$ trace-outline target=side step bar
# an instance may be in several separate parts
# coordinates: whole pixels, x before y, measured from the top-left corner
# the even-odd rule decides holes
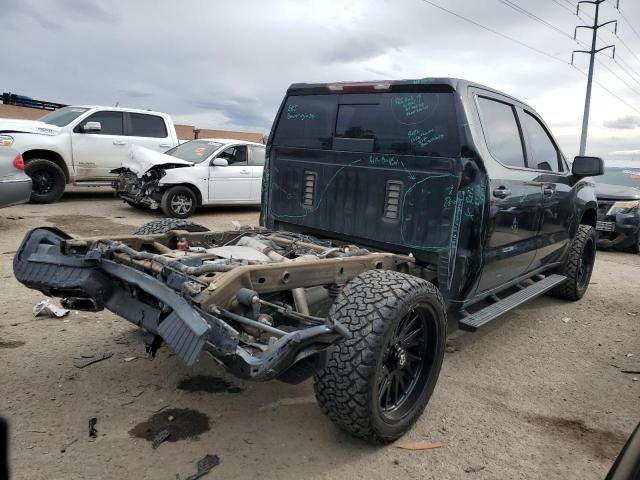
[[[565,281],[567,277],[555,274],[546,277],[530,286],[522,289],[511,295],[472,314],[465,315],[458,323],[460,329],[468,331],[474,331],[488,323],[503,314],[539,296],[549,290]]]

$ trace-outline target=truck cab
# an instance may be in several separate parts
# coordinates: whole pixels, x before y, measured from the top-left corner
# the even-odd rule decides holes
[[[429,78],[415,80],[325,84],[294,84],[289,88],[271,132],[267,152],[262,221],[268,228],[339,239],[376,248],[415,256],[422,276],[437,284],[451,308],[460,310],[536,275],[555,271],[563,265],[580,225],[595,227],[597,204],[593,183],[587,176],[602,173],[602,160],[578,157],[573,163],[579,166],[593,162],[587,172],[572,171],[548,127],[534,109],[515,98],[479,84],[451,78]]]

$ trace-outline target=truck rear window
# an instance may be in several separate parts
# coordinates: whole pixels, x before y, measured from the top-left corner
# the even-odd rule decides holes
[[[277,146],[332,150],[343,150],[395,154],[434,156],[455,156],[460,151],[453,93],[422,92],[418,93],[391,93],[289,96],[277,124],[273,144]],[[345,141],[352,138],[353,142]]]

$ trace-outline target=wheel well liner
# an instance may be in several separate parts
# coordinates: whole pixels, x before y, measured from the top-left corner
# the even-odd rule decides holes
[[[583,214],[581,219],[580,224],[588,225],[593,227],[596,228],[597,214],[595,209],[589,208]]]
[[[23,153],[22,156],[26,164],[33,159],[44,159],[49,160],[53,162],[59,166],[63,170],[66,179],[66,183],[70,183],[70,174],[67,167],[66,163],[60,154],[50,150],[36,149],[32,150],[29,150]]]
[[[174,187],[180,186],[188,188],[195,194],[198,206],[202,205],[203,201],[201,192],[195,185],[188,183],[178,183],[174,184],[168,184],[162,185],[162,192],[163,194],[170,189]]]

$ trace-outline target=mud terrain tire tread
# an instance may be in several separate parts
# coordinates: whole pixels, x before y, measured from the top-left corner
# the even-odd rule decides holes
[[[192,222],[188,220],[171,218],[163,218],[165,219],[151,221],[142,225],[135,230],[133,234],[136,235],[162,234],[174,230],[184,230],[190,232],[206,232],[211,230],[201,225]]]
[[[419,418],[430,398],[436,383],[444,354],[447,321],[445,304],[439,290],[431,283],[419,278],[398,272],[383,270],[372,270],[360,274],[348,283],[329,311],[329,317],[345,326],[351,334],[351,338],[340,342],[328,349],[326,367],[315,374],[314,391],[321,410],[341,428],[354,435],[372,443],[388,443],[402,436]],[[389,333],[417,300],[423,303],[429,303],[439,315],[437,350],[433,367],[435,374],[424,391],[414,404],[399,428],[383,431],[378,427],[377,412],[373,405],[377,383],[377,368]]]
[[[559,285],[551,290],[550,294],[556,297],[573,301],[580,300],[588,288],[588,281],[584,290],[580,290],[577,285],[579,272],[579,267],[583,249],[587,241],[591,237],[595,249],[596,241],[596,232],[594,227],[580,223],[575,237],[572,242],[570,249],[564,264],[558,271],[556,272],[567,277],[567,281]]]

